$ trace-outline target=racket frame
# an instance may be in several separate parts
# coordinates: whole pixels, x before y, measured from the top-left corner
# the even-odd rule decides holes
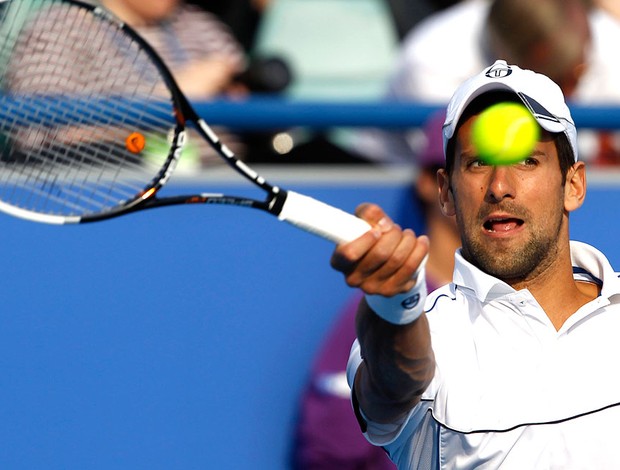
[[[235,156],[233,152],[224,144],[203,118],[199,116],[181,90],[168,67],[149,43],[131,27],[103,7],[78,0],[63,0],[63,2],[75,5],[87,10],[123,31],[147,54],[171,93],[174,118],[176,122],[170,143],[169,153],[159,172],[147,186],[132,200],[118,206],[102,212],[72,217],[65,217],[65,223],[78,223],[99,221],[146,209],[173,205],[192,204],[217,204],[250,207],[263,210],[275,215],[279,215],[286,198],[286,192],[267,182],[264,178]],[[169,196],[162,198],[157,197],[159,190],[166,185],[176,168],[186,141],[186,125],[188,121],[194,123],[194,127],[231,168],[265,192],[267,197],[263,201],[241,197],[207,193],[192,195]]]
[[[72,224],[99,221],[150,208],[184,204],[209,204],[232,205],[260,209],[276,216],[280,220],[336,243],[351,241],[371,229],[369,224],[353,215],[307,196],[291,191],[286,191],[269,183],[260,175],[237,157],[219,138],[203,118],[199,116],[181,90],[169,69],[151,45],[132,28],[103,7],[78,0],[58,0],[59,2],[84,9],[129,37],[148,57],[171,94],[172,116],[175,122],[166,159],[157,173],[133,198],[129,197],[115,206],[81,215],[62,215],[42,213],[10,205],[0,200],[0,210],[15,216],[39,222],[59,224]],[[158,197],[158,193],[171,177],[181,157],[181,153],[186,140],[186,125],[188,121],[228,165],[245,179],[264,191],[266,195],[263,200],[209,193],[186,195]]]

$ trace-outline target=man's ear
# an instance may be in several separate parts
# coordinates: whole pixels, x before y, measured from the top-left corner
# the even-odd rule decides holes
[[[566,211],[570,212],[580,208],[585,199],[586,191],[586,174],[585,163],[577,161],[568,171],[564,191],[564,207]]]
[[[439,201],[442,213],[446,216],[454,216],[456,213],[455,209],[453,196],[452,192],[450,188],[450,184],[449,177],[445,169],[440,169],[437,173],[437,179],[439,191]]]
[[[436,204],[438,192],[436,173],[430,172],[432,171],[421,169],[416,181],[416,192],[425,205]]]

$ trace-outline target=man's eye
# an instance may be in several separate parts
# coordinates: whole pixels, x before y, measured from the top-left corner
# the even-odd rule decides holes
[[[476,159],[472,159],[468,164],[468,166],[473,168],[477,167],[481,167],[488,166],[488,163],[483,160],[484,159],[477,158]]]

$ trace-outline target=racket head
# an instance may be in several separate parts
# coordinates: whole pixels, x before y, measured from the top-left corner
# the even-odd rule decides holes
[[[0,4],[0,57],[4,71],[0,76],[0,196],[0,210],[25,219],[55,224],[76,223],[111,217],[132,210],[154,197],[171,175],[180,157],[186,137],[186,121],[198,119],[166,67],[158,56],[142,38],[104,9],[84,2],[62,0],[8,0]]]

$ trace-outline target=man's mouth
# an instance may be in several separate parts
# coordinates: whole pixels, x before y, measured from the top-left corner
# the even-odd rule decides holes
[[[524,221],[521,219],[509,217],[504,218],[490,218],[484,221],[483,226],[486,231],[499,233],[504,232],[508,232],[514,230],[523,225]]]

